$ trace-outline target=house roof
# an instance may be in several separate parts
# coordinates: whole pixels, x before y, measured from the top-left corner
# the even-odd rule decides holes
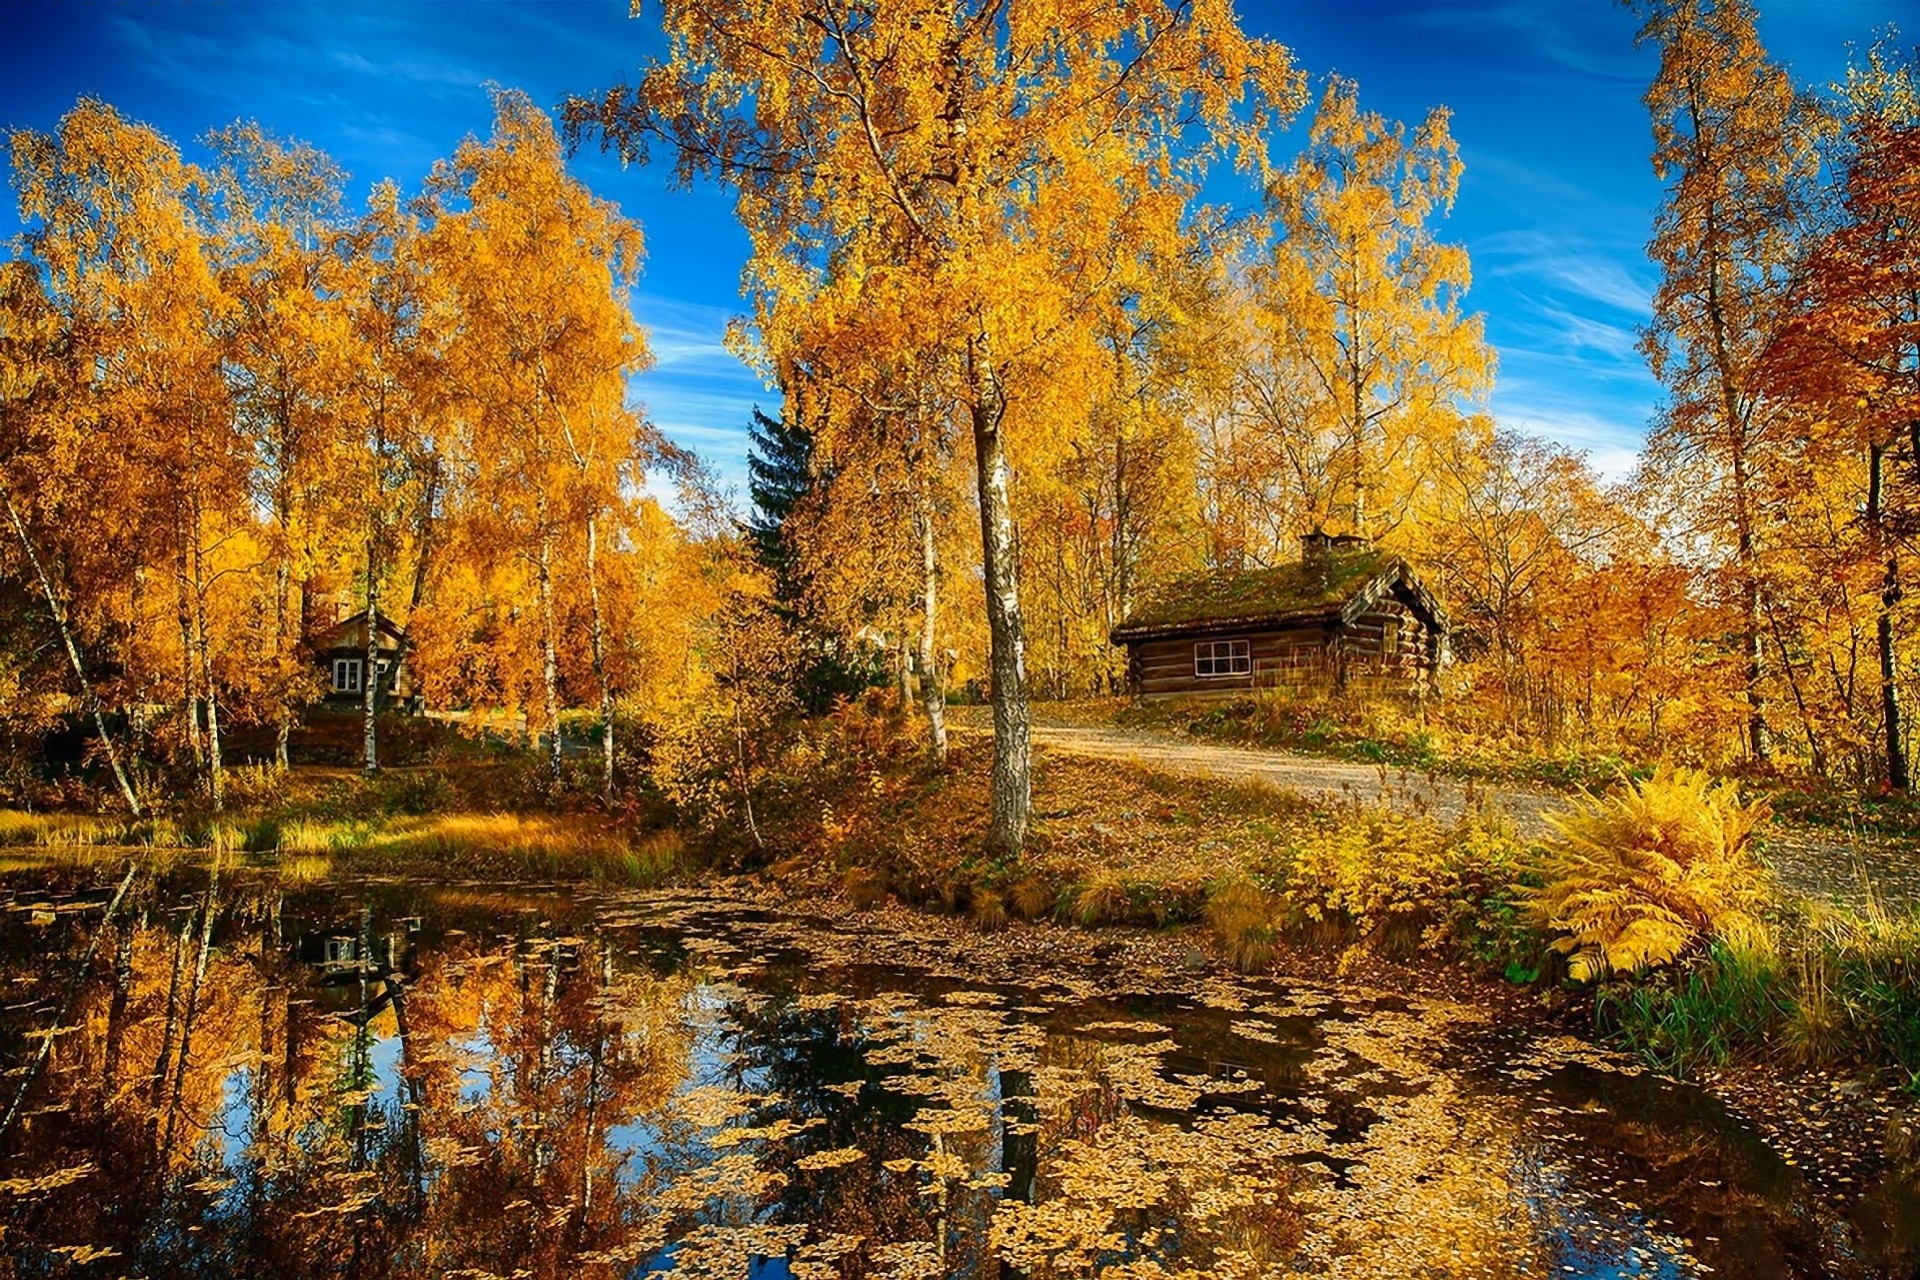
[[[367,613],[362,610],[314,633],[308,640],[309,647],[317,652],[343,647],[349,636],[355,637],[349,647],[364,648],[364,629]],[[391,619],[383,614],[377,620],[376,629],[381,635],[391,639],[397,645],[404,643],[404,633]]]
[[[1446,613],[1404,560],[1370,545],[1336,547],[1311,562],[1299,561],[1233,574],[1208,574],[1167,583],[1110,633],[1115,643],[1233,630],[1261,629],[1350,622],[1390,595],[1401,600],[1438,631],[1451,627]]]

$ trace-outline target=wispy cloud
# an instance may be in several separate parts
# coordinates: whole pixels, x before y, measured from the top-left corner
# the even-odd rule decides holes
[[[1652,271],[1640,265],[1637,253],[1630,259],[1618,247],[1597,243],[1588,238],[1542,227],[1506,231],[1482,238],[1475,246],[1475,260],[1481,275],[1511,280],[1516,287],[1550,297],[1587,299],[1640,318],[1651,314]]]

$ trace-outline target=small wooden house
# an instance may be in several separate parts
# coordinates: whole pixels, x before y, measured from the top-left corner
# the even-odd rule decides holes
[[[367,615],[364,610],[340,620],[310,636],[308,644],[320,672],[327,703],[362,703],[367,679]],[[406,702],[413,697],[413,687],[404,659],[404,634],[388,617],[380,616],[376,625],[376,677],[380,682],[377,692],[391,702]]]
[[[1111,640],[1127,647],[1129,690],[1143,696],[1224,694],[1271,687],[1304,693],[1339,691],[1425,694],[1446,660],[1450,623],[1443,609],[1404,561],[1359,538],[1315,533],[1304,536],[1300,561],[1231,575],[1212,575],[1169,584],[1112,631]]]

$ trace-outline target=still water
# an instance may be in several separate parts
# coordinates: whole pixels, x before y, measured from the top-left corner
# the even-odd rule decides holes
[[[132,883],[111,926],[100,921],[118,878],[48,871],[0,879],[1,1105],[29,1081],[20,1113],[0,1139],[0,1266],[6,1274],[99,1276],[822,1277],[1760,1276],[1909,1274],[1920,1231],[1898,1189],[1871,1189],[1850,1221],[1823,1213],[1793,1167],[1711,1099],[1552,1032],[1505,1030],[1475,1009],[1437,1001],[1154,967],[1041,930],[982,938],[921,920],[898,932],[700,895],[385,881],[302,885],[185,871]]]

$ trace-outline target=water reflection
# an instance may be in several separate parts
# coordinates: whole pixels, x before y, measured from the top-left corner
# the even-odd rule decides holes
[[[986,945],[866,934],[694,897],[590,896],[397,883],[284,889],[270,882],[179,878],[137,884],[104,931],[99,908],[112,891],[13,880],[0,946],[7,988],[0,1047],[27,1104],[0,1144],[0,1250],[17,1274],[464,1276],[1111,1277],[1326,1275],[1611,1276],[1874,1274],[1911,1258],[1853,1258],[1848,1234],[1819,1216],[1795,1173],[1702,1095],[1630,1073],[1569,1040],[1504,1034],[1464,1007],[1207,978],[1013,964]],[[45,1070],[28,1078],[51,1027]]]

